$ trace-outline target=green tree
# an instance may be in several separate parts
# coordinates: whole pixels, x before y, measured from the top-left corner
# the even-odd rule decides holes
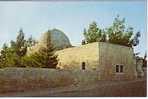
[[[51,32],[49,31],[48,30],[46,37],[47,35],[46,43],[45,41],[46,46],[41,48],[40,48],[39,52],[37,52],[31,55],[27,58],[24,60],[27,61],[27,64],[33,67],[37,67],[50,68],[56,68],[57,63],[58,65],[57,55],[55,55],[55,51],[52,44],[51,43],[51,35],[50,37]]]
[[[0,54],[0,67],[5,67],[7,62],[6,58],[7,60],[7,54],[8,46],[5,44],[4,43],[1,51]]]
[[[11,46],[10,47],[11,51],[11,55],[14,56],[15,56],[12,60],[14,61],[15,65],[13,66],[19,67],[23,67],[24,65],[22,62],[22,56],[23,58],[26,54],[27,50],[26,40],[24,38],[24,34],[22,29],[21,28],[16,39],[16,41],[11,41]]]
[[[1,67],[10,67],[15,66],[15,64],[14,60],[17,60],[15,55],[12,49],[5,44],[4,44],[1,51],[0,58],[0,63]]]
[[[114,20],[112,25],[110,27],[106,28],[106,30],[98,28],[96,22],[92,22],[89,26],[88,30],[84,29],[84,33],[83,31],[84,37],[86,39],[82,40],[82,45],[87,44],[85,43],[100,42],[108,42],[110,43],[122,45],[130,47],[137,46],[139,43],[140,32],[134,33],[133,29],[132,27],[128,27],[126,28],[125,22],[125,18],[122,19],[121,20],[119,15],[116,16]]]
[[[133,46],[137,46],[139,43],[139,37],[141,36],[140,32],[137,32],[134,37],[131,41],[131,42]]]
[[[102,30],[101,33],[100,42],[107,42],[107,36],[104,30]]]
[[[98,27],[96,22],[91,22],[93,23],[89,24],[89,27],[87,31],[85,28],[83,33],[86,43],[90,43],[100,41],[101,42],[105,42],[106,40],[106,35],[104,31],[99,28]],[[84,44],[84,43],[83,42],[83,44]]]
[[[135,46],[139,43],[139,39],[137,39],[141,36],[140,35],[139,33],[141,32],[137,32],[135,36],[133,38],[134,31],[133,33],[133,28],[131,27],[126,28],[125,22],[125,18],[121,19],[120,18],[118,14],[117,17],[114,19],[113,24],[113,25],[106,29],[108,30],[106,31],[108,34],[108,42],[116,44],[118,44],[130,47]]]
[[[20,29],[19,33],[16,39],[16,53],[20,58],[25,55],[27,50],[26,41],[24,38],[24,34],[22,29]]]

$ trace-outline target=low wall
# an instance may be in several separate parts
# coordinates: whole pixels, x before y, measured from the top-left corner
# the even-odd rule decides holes
[[[66,86],[74,84],[74,85],[84,83],[88,83],[96,81],[98,78],[97,73],[96,71],[92,71],[72,70],[62,70],[54,69],[36,68],[3,68],[5,69],[0,69],[0,92],[15,91],[20,91],[29,90],[37,88],[50,88],[57,87]]]

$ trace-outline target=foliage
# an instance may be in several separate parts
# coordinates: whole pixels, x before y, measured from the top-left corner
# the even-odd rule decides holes
[[[51,68],[56,68],[57,63],[58,63],[57,57],[58,56],[54,55],[54,49],[52,44],[51,43],[51,33],[48,29],[47,33],[46,46],[40,49],[39,53],[36,54],[37,60],[41,62],[42,66],[42,67]]]
[[[57,57],[58,56],[54,55],[54,49],[52,43],[51,45],[50,31],[49,32],[48,30],[47,35],[46,44],[45,42],[46,46],[41,48],[40,48],[39,52],[34,53],[29,56],[25,57],[24,58],[25,63],[29,66],[33,67],[37,67],[50,68],[56,68],[57,63],[58,63]]]
[[[7,60],[6,61],[7,57],[8,46],[5,44],[4,43],[0,54],[0,64],[1,62],[0,67],[4,66],[2,67],[6,66]]]
[[[102,41],[102,42],[106,40],[107,39],[103,37],[106,37],[105,33],[101,32],[103,31],[97,27],[97,23],[96,22],[92,22],[89,26],[88,30],[84,29],[84,32],[83,32],[85,39],[86,42],[89,43],[100,41]]]
[[[15,65],[15,60],[17,60],[17,56],[14,54],[12,49],[10,48],[5,44],[4,43],[2,50],[1,49],[0,62],[0,66],[3,67],[11,67]]]
[[[22,64],[22,57],[26,55],[27,50],[26,41],[24,38],[24,34],[22,29],[21,28],[16,39],[16,41],[11,41],[11,45],[9,49],[12,50],[8,52],[10,52],[12,57],[13,57],[12,60],[14,62],[14,66],[19,67],[25,66]],[[8,60],[10,60],[9,58]]]
[[[134,33],[133,28],[131,27],[126,28],[125,22],[125,18],[121,19],[120,18],[118,14],[117,16],[114,20],[112,25],[109,27],[105,29],[107,30],[101,29],[100,30],[97,26],[97,23],[96,22],[92,22],[89,26],[88,30],[84,29],[84,32],[83,32],[86,43],[99,42],[108,42],[110,43],[122,45],[130,47],[137,46],[139,43],[140,32],[135,33],[135,36]],[[85,44],[84,39],[82,43],[83,45]]]
[[[118,16],[114,19],[113,24],[113,25],[108,28],[107,27],[108,39],[109,37],[108,41],[111,43],[118,44],[130,47],[135,46],[139,43],[138,37],[140,37],[140,32],[137,32],[135,36],[133,37],[135,38],[132,37],[134,33],[133,28],[131,27],[126,28],[125,24],[125,20],[124,18],[122,19],[121,20],[119,16]]]
[[[9,47],[5,44],[4,44],[0,54],[0,67],[28,67],[26,66],[33,67],[39,67],[52,68],[56,68],[57,63],[58,63],[57,57],[58,56],[54,55],[54,49],[52,43],[51,45],[50,31],[47,32],[46,46],[40,49],[39,52],[33,54],[29,56],[26,55],[27,51],[27,47],[31,47],[35,45],[36,43],[36,42],[32,37],[32,36],[27,40],[25,40],[23,31],[22,28],[19,32],[18,37],[17,35],[16,41],[11,41],[10,43],[10,47]]]

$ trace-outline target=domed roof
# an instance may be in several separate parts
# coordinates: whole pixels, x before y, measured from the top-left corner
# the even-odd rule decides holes
[[[61,49],[71,47],[71,44],[68,38],[64,33],[64,32],[61,31],[57,29],[53,29],[50,31],[51,33],[51,42],[56,49]],[[39,42],[41,42],[39,43],[44,45],[46,42],[47,38],[47,34],[48,32],[47,32],[43,34]]]

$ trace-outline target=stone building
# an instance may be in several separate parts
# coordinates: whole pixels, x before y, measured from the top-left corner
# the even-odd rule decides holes
[[[95,72],[98,72],[98,79],[103,80],[113,80],[130,79],[134,79],[136,75],[135,59],[134,56],[133,49],[129,47],[114,44],[99,42],[94,42],[96,43],[85,44],[87,45],[82,45],[78,47],[67,48],[62,50],[57,51],[56,54],[57,54],[59,59],[58,68],[63,69],[67,69],[80,70],[84,71],[91,70]]]
[[[81,45],[76,47],[72,47],[68,38],[64,33],[59,30],[55,29],[53,29],[51,35],[51,39],[52,43],[56,48],[57,49],[55,54],[59,55],[58,56],[58,60],[59,60],[57,68],[67,70],[75,70],[84,72],[91,71],[97,74],[99,80],[116,80],[127,79],[131,79],[135,78],[136,74],[136,61],[133,50],[132,48],[124,46],[113,44],[101,42],[96,42],[84,45]],[[46,44],[46,33],[44,33],[41,37],[38,44],[28,49],[28,54],[30,54],[37,51]]]

